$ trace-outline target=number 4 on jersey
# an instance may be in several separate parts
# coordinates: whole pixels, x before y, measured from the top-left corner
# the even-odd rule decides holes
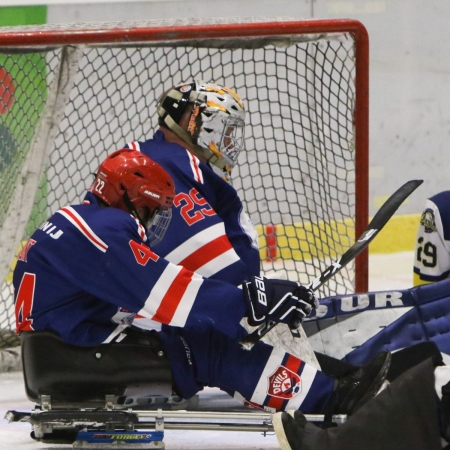
[[[145,266],[150,259],[155,262],[159,260],[159,256],[154,253],[149,247],[141,243],[131,240],[130,239],[129,244],[133,253],[138,264]]]
[[[25,272],[22,278],[22,280],[17,293],[15,306],[16,328],[17,334],[21,331],[33,331],[32,324],[33,320],[28,318],[31,317],[33,305],[36,276],[37,275]]]

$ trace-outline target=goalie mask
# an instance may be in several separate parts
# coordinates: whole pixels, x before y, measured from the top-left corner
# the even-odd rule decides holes
[[[214,83],[195,80],[190,83],[184,83],[174,86],[163,94],[158,104],[159,125],[167,127],[191,147],[196,155],[219,168],[223,175],[227,176],[237,161],[239,154],[244,147],[244,128],[245,110],[241,99],[235,92],[228,88]],[[189,107],[192,111],[186,130],[179,126],[179,122]]]
[[[111,154],[103,161],[99,168],[94,182],[90,188],[91,192],[110,206],[130,213],[137,219],[146,230],[148,246],[154,245],[162,239],[169,225],[171,217],[171,208],[175,194],[175,190],[173,180],[163,168],[141,152],[127,149],[122,149]]]

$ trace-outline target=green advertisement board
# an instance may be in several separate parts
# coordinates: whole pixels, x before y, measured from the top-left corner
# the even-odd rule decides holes
[[[0,204],[0,223],[3,223],[17,178],[32,141],[36,125],[45,103],[47,90],[45,53],[14,53],[8,50],[0,51],[0,181],[2,192]],[[28,7],[0,7],[0,27],[41,24],[46,23],[47,11],[47,6],[32,6]],[[32,215],[33,219],[27,227],[26,233],[30,234],[37,221],[42,221],[43,217],[38,217],[46,214],[43,202],[46,192],[46,183],[43,179],[37,194],[41,200],[37,199]]]

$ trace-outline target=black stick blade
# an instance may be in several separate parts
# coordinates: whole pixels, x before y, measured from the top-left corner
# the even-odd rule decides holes
[[[386,224],[404,201],[415,189],[423,183],[423,180],[410,180],[403,185],[389,197],[377,212],[357,241],[336,261],[334,262],[309,284],[308,289],[316,290],[336,274],[344,267],[353,260],[366,248],[379,232]],[[250,350],[254,345],[258,341],[274,327],[277,323],[273,321],[269,321],[263,324],[256,330],[244,338],[240,343],[241,347],[246,350]]]

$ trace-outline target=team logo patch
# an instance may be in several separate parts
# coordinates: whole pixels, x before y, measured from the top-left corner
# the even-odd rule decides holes
[[[184,85],[186,86],[182,86],[179,90],[183,93],[188,92],[193,88],[189,85]]]
[[[191,116],[189,122],[187,131],[193,136],[197,127],[197,118],[200,112],[200,109],[198,105],[195,105],[193,108]]]
[[[269,380],[268,395],[284,399],[290,399],[301,393],[301,378],[297,373],[293,372],[284,366],[279,366],[273,374],[269,376]]]
[[[423,213],[420,220],[420,224],[424,226],[426,233],[430,233],[438,231],[437,230],[435,223],[435,219],[433,211],[430,209],[426,209]]]

